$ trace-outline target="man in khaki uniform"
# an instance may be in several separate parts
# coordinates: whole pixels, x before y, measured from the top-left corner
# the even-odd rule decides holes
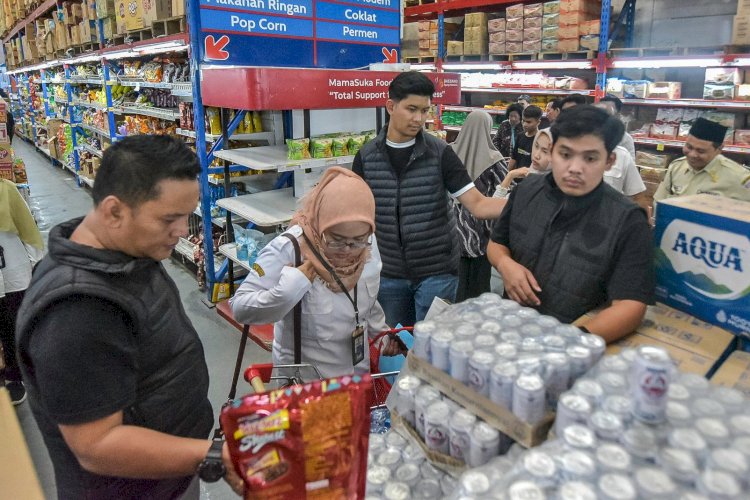
[[[721,154],[721,147],[728,128],[704,118],[698,118],[691,128],[683,150],[684,156],[671,163],[664,179],[654,194],[654,201],[658,201],[671,197],[706,193],[750,202],[750,171]]]

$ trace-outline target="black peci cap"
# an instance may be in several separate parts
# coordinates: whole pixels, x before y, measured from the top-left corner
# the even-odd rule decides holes
[[[698,139],[720,144],[724,142],[728,128],[716,122],[703,118],[697,118],[688,133]]]

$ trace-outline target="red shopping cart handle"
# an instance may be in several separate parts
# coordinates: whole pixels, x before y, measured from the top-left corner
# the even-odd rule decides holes
[[[244,377],[247,382],[251,383],[252,379],[256,378],[260,378],[264,383],[268,383],[270,380],[272,375],[273,365],[272,363],[264,363],[260,364],[253,364],[248,367],[244,372]]]

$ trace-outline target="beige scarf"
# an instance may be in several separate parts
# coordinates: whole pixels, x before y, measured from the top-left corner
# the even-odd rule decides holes
[[[0,179],[0,231],[14,233],[18,235],[22,242],[37,248],[43,251],[43,243],[41,235],[30,211],[14,183],[4,179]]]
[[[485,170],[502,159],[502,155],[496,148],[492,140],[492,118],[489,113],[482,110],[475,110],[468,115],[455,142],[451,146],[463,163],[472,180],[476,180]]]

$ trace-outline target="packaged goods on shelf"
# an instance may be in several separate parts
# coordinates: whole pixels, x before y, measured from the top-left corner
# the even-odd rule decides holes
[[[676,139],[678,128],[684,116],[684,108],[659,108],[657,112],[656,120],[651,129],[651,137],[666,139]]]
[[[523,31],[523,22],[524,22],[522,17],[508,17],[506,20],[506,32],[511,31]]]
[[[545,2],[543,5],[543,14],[555,14],[559,13],[560,7],[560,1],[558,0],[557,1]]]
[[[559,15],[559,24],[562,26],[578,26],[582,23],[588,21],[593,19],[590,15],[583,12],[561,12]]]
[[[333,139],[325,137],[312,137],[310,140],[310,153],[313,158],[329,158],[333,157]]]
[[[733,21],[732,38],[731,43],[737,45],[746,45],[750,44],[750,15],[739,15],[734,17]]]
[[[488,49],[489,53],[493,55],[501,55],[506,54],[506,42],[494,42],[490,41]]]
[[[539,17],[525,17],[524,20],[524,29],[535,28],[541,28],[542,26],[543,19],[540,15]]]
[[[671,155],[661,154],[656,154],[643,151],[637,151],[635,161],[637,166],[641,167],[642,166],[646,167],[666,169],[669,165],[672,159]]]
[[[622,92],[624,98],[638,98],[642,99],[646,98],[648,91],[648,86],[651,82],[644,80],[627,80],[622,82]]]
[[[516,4],[506,7],[506,17],[510,19],[511,18],[522,18],[524,15],[524,4]]]
[[[527,28],[529,29],[524,29],[523,34],[523,42],[539,42],[542,38],[542,32],[541,28]]]
[[[750,100],[750,84],[741,84],[736,87],[735,99],[740,100]]]
[[[506,35],[505,31],[500,31],[502,32],[494,32],[489,34],[489,42],[500,43],[505,43],[506,39]]]
[[[597,0],[561,0],[560,5],[560,12],[584,12],[588,14],[598,14],[601,9],[601,2]]]
[[[673,99],[679,99],[681,96],[681,82],[653,82],[648,85],[647,98]]]
[[[712,84],[706,83],[704,85],[703,98],[706,99],[729,100],[734,99],[735,91],[735,85],[730,83],[726,84]]]
[[[580,45],[582,49],[593,50],[598,50],[600,41],[599,35],[584,35],[580,37]]]
[[[464,42],[458,41],[448,41],[447,46],[447,55],[463,55],[464,51]]]
[[[569,39],[578,38],[580,33],[578,26],[558,26],[557,29],[557,35],[559,39]]]
[[[541,50],[543,51],[547,51],[554,52],[558,51],[558,39],[554,38],[555,39],[543,39],[541,42]]]
[[[506,36],[506,42],[523,42],[524,34],[523,30],[506,30],[505,34]]]
[[[481,27],[469,27],[465,28],[464,33],[464,42],[488,42],[488,34],[486,26]]]
[[[592,20],[583,22],[579,26],[579,30],[581,35],[600,35],[601,21],[598,19],[594,19]]]
[[[403,23],[403,36],[401,40],[401,54],[402,58],[414,57],[418,57],[419,47],[418,48],[419,38],[419,23]]]
[[[558,39],[558,50],[562,52],[571,52],[580,50],[580,42],[578,38],[574,38],[570,39]]]
[[[710,83],[715,84],[727,84],[738,85],[744,82],[744,71],[739,68],[720,67],[718,68],[706,68],[704,82],[708,84]]]
[[[516,42],[506,41],[506,49],[507,53],[511,54],[520,53],[524,52],[523,42]]]
[[[750,252],[750,214],[747,209],[747,203],[727,198],[703,194],[699,195],[670,198],[658,203],[654,238],[656,249],[657,299],[676,308],[687,311],[706,322],[719,326],[741,336],[750,338],[750,268],[745,261]]]
[[[543,16],[542,25],[545,27],[549,26],[552,27],[557,27],[559,24],[559,14],[555,13],[551,14],[546,14]]]
[[[507,27],[505,18],[496,18],[488,20],[488,31],[491,33],[501,32],[505,32]]]
[[[464,24],[466,28],[470,27],[474,27],[486,29],[488,24],[488,14],[483,12],[478,12],[474,13],[469,13],[465,15],[465,19]]]
[[[474,41],[468,42],[464,41],[464,55],[483,55],[488,53],[488,42],[484,41]]]
[[[744,129],[735,130],[733,144],[738,145],[743,145],[745,146],[750,145],[750,130]]]
[[[543,3],[536,3],[534,4],[528,4],[524,5],[524,10],[523,15],[525,18],[540,17],[543,15]]]
[[[524,41],[522,49],[524,53],[537,52],[541,51],[541,40],[531,40],[529,41]]]
[[[286,139],[286,142],[288,150],[287,158],[291,160],[299,160],[311,158],[310,149],[310,139],[306,138],[302,138],[300,139]]]
[[[741,391],[746,397],[750,397],[750,353],[741,351],[735,351],[725,360],[716,372],[711,378],[711,382],[717,385],[734,389]]]
[[[542,30],[542,40],[554,40],[556,41],[559,37],[559,26],[545,26]]]
[[[658,185],[658,184],[662,182],[666,174],[667,170],[666,168],[657,168],[638,165],[639,171],[641,178],[644,182],[650,182]]]
[[[704,113],[701,110],[689,108],[685,108],[683,112],[683,116],[679,126],[678,135],[678,139],[685,139],[689,133],[689,131],[696,119]]]

